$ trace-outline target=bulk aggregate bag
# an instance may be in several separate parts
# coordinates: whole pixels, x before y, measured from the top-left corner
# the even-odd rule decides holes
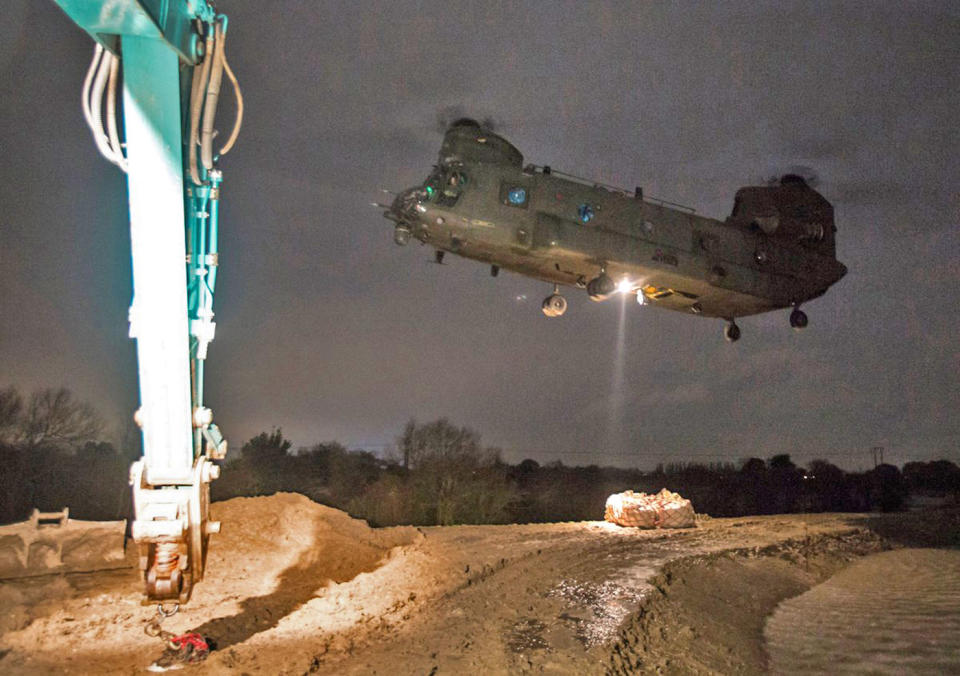
[[[644,528],[683,528],[695,526],[695,513],[691,502],[683,497],[664,488],[656,494],[635,493],[629,490],[622,493],[614,494],[607,499],[604,516],[605,520],[624,526]]]

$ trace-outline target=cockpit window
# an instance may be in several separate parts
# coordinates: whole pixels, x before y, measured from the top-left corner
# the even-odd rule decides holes
[[[455,170],[447,170],[443,176],[443,184],[442,193],[437,201],[438,205],[443,206],[453,206],[458,200],[467,181],[466,175],[462,172]]]
[[[433,202],[440,206],[453,206],[458,200],[467,181],[467,177],[463,172],[452,169],[442,170],[438,169],[425,181],[423,191],[425,201]]]

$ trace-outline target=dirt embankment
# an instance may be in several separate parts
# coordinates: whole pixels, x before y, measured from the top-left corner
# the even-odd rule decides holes
[[[205,579],[196,589],[189,605],[163,625],[172,632],[196,631],[215,639],[219,648],[204,662],[203,673],[293,674],[494,673],[597,674],[611,672],[722,673],[763,671],[766,663],[762,645],[763,620],[780,601],[806,590],[855,557],[887,546],[858,515],[793,515],[736,519],[703,519],[695,529],[649,531],[618,527],[602,522],[457,527],[371,529],[366,523],[292,493],[213,504],[213,517],[223,522],[223,533],[213,539]],[[0,582],[0,672],[15,674],[60,673],[140,673],[161,654],[161,644],[143,633],[144,624],[153,617],[153,606],[142,606],[137,573],[132,570]]]
[[[215,640],[219,648],[209,663],[224,670],[245,660],[253,666],[275,664],[282,670],[295,660],[309,661],[309,656],[295,651],[272,655],[271,643],[291,635],[312,636],[315,626],[302,609],[322,596],[335,605],[351,585],[363,587],[372,572],[389,564],[394,554],[424,539],[414,527],[375,529],[341,511],[317,504],[302,495],[285,493],[262,498],[240,498],[212,505],[212,517],[223,522],[223,533],[214,538],[207,560],[207,574],[182,612],[164,623],[164,628],[177,633],[194,630]],[[0,673],[138,673],[160,655],[162,644],[142,632],[146,621],[155,616],[154,604],[143,605],[135,551],[131,546],[126,570],[50,576],[0,582]],[[323,623],[334,631],[351,626],[361,612],[380,613],[380,604],[372,597],[363,609],[338,614],[325,607],[317,613],[332,617]],[[367,583],[372,593],[377,587]]]
[[[618,674],[643,673],[718,673],[762,673],[768,670],[768,657],[764,649],[763,629],[766,619],[783,600],[796,596],[826,579],[859,557],[880,551],[887,547],[883,540],[869,531],[854,531],[838,535],[823,535],[761,547],[733,550],[705,557],[689,557],[667,564],[651,582],[655,588],[623,628],[611,651],[610,672]]]

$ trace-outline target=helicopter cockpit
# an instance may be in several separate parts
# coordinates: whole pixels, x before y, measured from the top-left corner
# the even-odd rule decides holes
[[[435,168],[425,181],[420,196],[420,201],[433,203],[442,207],[451,207],[455,205],[468,181],[467,176],[459,165],[446,165]]]

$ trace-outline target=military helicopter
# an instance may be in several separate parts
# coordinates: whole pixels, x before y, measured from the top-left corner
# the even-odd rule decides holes
[[[738,189],[731,214],[724,222],[701,216],[688,207],[643,195],[642,188],[629,191],[563,174],[546,166],[524,165],[522,154],[504,138],[470,118],[455,120],[445,132],[437,163],[423,184],[398,193],[383,215],[395,223],[394,240],[400,246],[414,238],[435,247],[435,262],[442,263],[446,252],[487,263],[494,277],[502,268],[553,284],[553,292],[541,303],[544,316],[561,317],[569,306],[560,291],[561,285],[584,289],[590,299],[601,302],[617,293],[634,294],[639,303],[699,316],[725,319],[724,336],[731,343],[741,337],[735,318],[791,307],[790,325],[799,331],[809,323],[800,303],[819,297],[846,274],[846,267],[835,259],[835,228],[832,205],[797,174],[785,174],[771,185]]]

